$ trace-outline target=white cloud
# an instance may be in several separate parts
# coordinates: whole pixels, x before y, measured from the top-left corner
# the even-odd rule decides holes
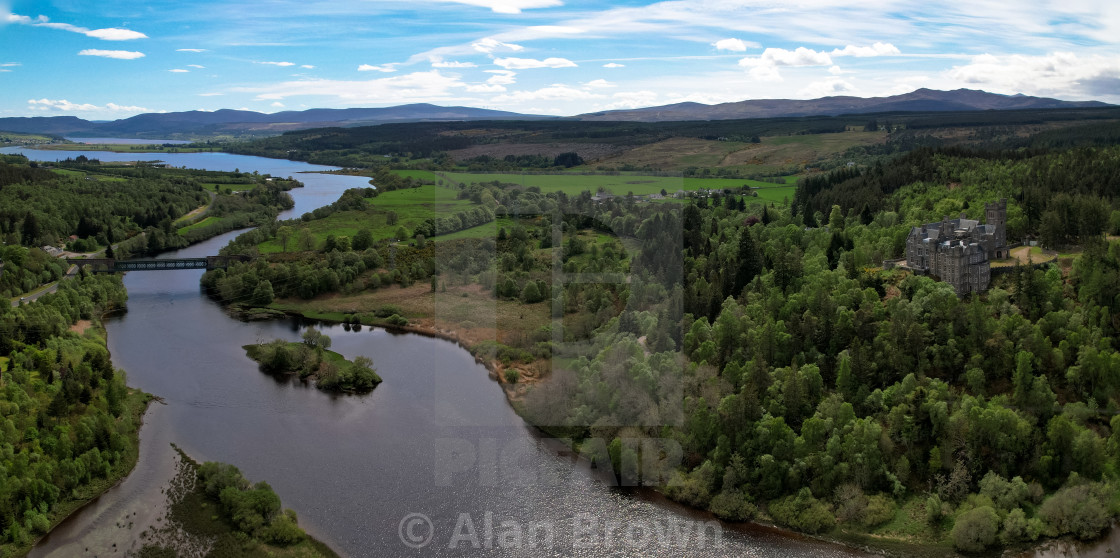
[[[858,90],[853,85],[836,77],[831,77],[824,80],[813,82],[803,89],[799,91],[799,95],[805,98],[815,98],[838,95],[849,94]]]
[[[209,97],[219,96],[223,96],[225,94],[221,93],[215,92],[212,92],[208,93],[202,93],[198,94],[198,96]]]
[[[205,69],[205,66],[200,65],[196,64],[189,64],[188,67],[199,69]]]
[[[480,93],[492,93],[503,92],[507,90],[507,88],[501,85],[493,84],[475,84],[473,85],[469,85],[464,89],[469,92]]]
[[[723,50],[735,52],[745,52],[747,49],[747,44],[739,38],[728,38],[717,41],[711,44],[718,50]]]
[[[87,103],[73,103],[65,99],[59,100],[44,99],[31,99],[27,101],[29,109],[35,111],[80,112],[102,112],[125,113],[137,113],[154,112],[149,109],[138,106],[132,106],[120,105],[111,102],[104,106],[105,107]]]
[[[470,44],[476,51],[488,54],[501,50],[506,50],[516,52],[524,50],[523,46],[516,44],[502,42],[492,38],[488,37]]]
[[[0,73],[10,73],[11,71],[11,70],[4,68],[0,68]]]
[[[284,108],[285,106],[284,104],[278,101],[277,101],[270,104],[271,107],[280,108]]]
[[[597,79],[583,84],[585,88],[597,89],[608,88],[613,88],[617,86],[616,84],[603,79]]]
[[[591,93],[583,90],[574,88],[561,84],[555,84],[532,91],[518,91],[493,97],[493,102],[519,102],[540,100],[559,101],[581,100],[603,98],[603,95]]]
[[[145,53],[133,51],[113,50],[86,49],[79,52],[78,55],[87,56],[93,56],[125,60],[129,60],[141,58],[145,56]]]
[[[766,48],[760,57],[747,57],[740,60],[738,65],[746,67],[767,66],[814,66],[831,65],[832,61],[828,53],[817,51],[803,47],[799,47],[792,51],[779,48]]]
[[[187,73],[190,71],[188,70],[175,68],[177,69],[172,69],[168,70],[169,72],[174,73]]]
[[[486,70],[487,73],[495,74],[487,80],[487,83],[495,85],[510,85],[516,83],[516,72],[505,70]]]
[[[257,64],[268,65],[272,65],[282,67],[288,67],[296,65],[292,62],[284,61],[258,61]]]
[[[256,94],[256,100],[282,100],[290,97],[313,96],[329,98],[342,104],[399,104],[403,102],[421,102],[467,100],[457,95],[456,90],[465,89],[466,85],[456,77],[444,75],[434,70],[366,80],[352,80],[306,79],[256,86],[233,88],[237,92]]]
[[[611,62],[610,63],[604,64],[603,67],[606,68],[618,68],[625,67],[625,65],[623,64]]]
[[[317,66],[313,65],[306,64],[299,66],[304,69],[313,69]]]
[[[1106,98],[1114,102],[1120,99],[1120,58],[1113,56],[1091,55],[1081,55],[1071,52],[1056,52],[1045,55],[1036,56],[1020,55],[997,56],[986,54],[973,57],[968,64],[956,66],[945,72],[945,76],[967,86],[979,86],[988,91],[1009,94],[1019,93],[1081,99]]]
[[[88,36],[104,40],[115,41],[133,40],[138,39],[148,38],[148,36],[142,33],[126,29],[116,28],[107,28],[88,31],[84,33]]]
[[[81,34],[98,39],[112,41],[122,41],[149,38],[143,33],[127,29],[117,28],[90,29],[66,23],[51,22],[48,17],[41,15],[36,18],[9,13],[5,17],[5,22],[62,30]]]
[[[181,49],[176,49],[177,52],[181,52],[200,53],[208,51],[206,50],[208,49],[190,48],[179,48]]]
[[[749,72],[750,77],[757,81],[766,82],[779,82],[784,81],[776,66],[768,65],[761,65],[752,68]]]
[[[833,65],[828,70],[830,74],[835,75],[840,75],[846,72],[839,67],[840,66]]]
[[[474,68],[478,66],[476,64],[469,62],[449,61],[445,61],[437,57],[430,60],[432,68]]]
[[[851,45],[847,45],[844,49],[835,49],[831,52],[832,56],[844,56],[869,57],[901,54],[900,50],[892,44],[888,43],[877,42],[870,46],[865,46],[859,47]]]
[[[517,14],[526,9],[554,7],[563,5],[562,0],[441,0],[443,1],[463,4],[491,9],[494,13],[513,14]]]
[[[611,96],[612,102],[602,107],[605,110],[643,108],[644,107],[655,106],[658,102],[659,97],[656,92],[645,90],[636,91],[620,92],[616,93]]]
[[[377,66],[366,64],[362,64],[356,69],[359,71],[374,71],[386,73],[391,73],[397,71],[397,64],[390,63]]]
[[[4,64],[0,64],[0,67],[17,67],[23,65],[20,63],[2,63]]]
[[[493,61],[494,64],[504,68],[516,70],[521,69],[548,68],[553,68],[576,67],[577,65],[570,60],[563,58],[552,57],[542,60],[523,58],[511,58],[498,58]]]

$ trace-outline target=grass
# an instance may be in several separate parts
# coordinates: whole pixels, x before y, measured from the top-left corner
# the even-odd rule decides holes
[[[298,225],[299,228],[307,227],[318,245],[323,243],[329,235],[353,237],[361,228],[369,228],[375,240],[394,238],[398,228],[402,226],[411,231],[426,219],[442,215],[451,215],[475,207],[470,201],[457,199],[457,192],[449,188],[426,185],[418,188],[390,191],[368,199],[371,206],[367,211],[346,211],[338,212],[327,217]],[[262,254],[282,252],[280,241],[273,239],[260,244],[258,248]],[[389,211],[397,213],[398,221],[395,225],[388,225]],[[297,238],[288,240],[289,249],[294,249]],[[482,230],[474,232],[481,236]],[[450,235],[438,238],[451,238]]]
[[[575,174],[569,173],[547,174],[494,173],[442,172],[408,170],[395,171],[402,176],[437,182],[436,190],[455,191],[445,187],[450,183],[465,184],[495,181],[518,184],[524,187],[537,187],[543,192],[563,192],[572,197],[586,191],[594,193],[602,190],[621,196],[631,192],[636,195],[646,195],[659,193],[663,190],[670,194],[683,190],[739,188],[745,186],[769,191],[776,188],[772,201],[779,201],[794,191],[796,177],[787,177],[787,185],[743,179],[661,176],[625,173],[621,174]],[[442,179],[444,186],[437,186]]]
[[[853,147],[880,143],[885,140],[885,132],[848,131],[840,133],[761,137],[761,143],[732,142],[679,137],[635,148],[615,156],[592,163],[598,167],[619,167],[626,165],[672,170],[680,170],[689,167],[712,168],[729,168],[757,173],[778,172],[789,167],[803,167],[819,160],[838,155]]]
[[[9,359],[9,357],[0,357],[0,373],[6,372],[7,370],[7,366]]]
[[[207,217],[195,223],[178,229],[177,233],[181,235],[186,233],[194,229],[200,228],[219,222],[222,218],[210,216],[212,217]]]

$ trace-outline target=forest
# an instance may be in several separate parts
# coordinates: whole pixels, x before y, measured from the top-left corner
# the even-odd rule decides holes
[[[382,241],[360,251],[321,243],[205,276],[204,284],[223,301],[246,304],[265,280],[274,290],[276,307],[330,309],[345,320],[386,325],[389,312],[411,322],[429,317],[388,305],[373,308],[357,303],[372,294],[430,283],[433,298],[482,287],[500,313],[509,304],[521,308],[521,320],[497,323],[497,337],[471,345],[472,353],[504,365],[503,384],[525,396],[514,405],[528,420],[555,436],[572,439],[582,455],[614,471],[620,481],[657,486],[670,497],[729,519],[772,521],[804,532],[891,539],[972,552],[1063,536],[1095,538],[1120,514],[1120,358],[1115,341],[1120,323],[1120,156],[1114,127],[1091,123],[1025,140],[1008,136],[980,145],[933,145],[873,156],[875,161],[802,178],[791,205],[765,204],[730,190],[659,202],[532,191],[508,183],[456,185],[464,197],[495,206],[531,194],[539,215],[507,215],[487,234],[443,240],[416,236],[407,244]],[[983,203],[1008,197],[1008,238],[1062,251],[1052,265],[1011,267],[983,294],[960,299],[949,285],[881,265],[900,256],[911,227],[961,213],[983,220]],[[267,226],[242,237],[228,250],[252,252],[278,234]],[[624,275],[625,281],[553,283],[553,279],[581,273]],[[526,370],[545,370],[528,386],[517,383]],[[319,293],[340,293],[320,302]]]
[[[230,173],[164,168],[141,165],[133,166],[102,165],[99,161],[82,156],[77,159],[52,164],[50,170],[21,156],[7,155],[0,157],[0,236],[6,244],[28,247],[57,246],[64,241],[69,249],[81,252],[93,252],[115,246],[110,252],[121,258],[156,254],[167,249],[179,248],[228,231],[272,221],[280,210],[292,208],[292,200],[285,190],[301,185],[293,180],[273,180],[249,173]],[[192,225],[196,221],[187,215],[203,206],[205,220]],[[206,184],[225,186],[212,193],[207,191]]]
[[[136,462],[138,449],[136,433],[149,396],[127,389],[124,373],[112,367],[99,320],[104,313],[123,307],[127,295],[119,277],[83,274],[61,283],[57,293],[44,295],[32,304],[12,307],[7,303],[0,305],[0,556],[19,554],[65,515],[124,476]],[[4,273],[20,274],[20,259],[5,257]],[[38,266],[32,257],[23,263]]]

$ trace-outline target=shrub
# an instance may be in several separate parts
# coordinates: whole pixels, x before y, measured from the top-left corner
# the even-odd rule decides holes
[[[894,517],[896,508],[895,503],[890,497],[882,494],[877,494],[869,498],[863,521],[864,526],[870,528],[886,523]]]
[[[979,552],[995,542],[1000,523],[998,514],[991,506],[982,506],[965,512],[958,517],[953,527],[951,534],[954,546],[959,550],[969,552]]]
[[[514,368],[507,368],[504,372],[506,382],[512,384],[517,383],[520,377],[520,374],[518,370]]]
[[[756,506],[751,502],[748,494],[742,490],[733,489],[729,490],[725,489],[715,496],[710,503],[709,510],[722,519],[733,521],[745,521],[754,517],[757,512]]]
[[[1087,483],[1060,489],[1052,496],[1044,501],[1038,511],[1038,517],[1044,525],[1049,536],[1072,534],[1082,539],[1089,539],[1097,536],[1109,525],[1111,518],[1108,505],[1109,499],[1108,489],[1100,483]]]
[[[813,497],[811,491],[807,488],[802,488],[796,496],[789,496],[776,500],[770,504],[769,509],[770,515],[778,522],[796,529],[810,533],[818,533],[830,530],[835,526],[835,519],[828,507],[825,503]]]

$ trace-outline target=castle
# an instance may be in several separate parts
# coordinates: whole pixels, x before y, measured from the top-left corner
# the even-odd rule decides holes
[[[985,205],[985,224],[981,225],[979,221],[967,219],[963,212],[957,220],[944,217],[941,221],[912,228],[906,242],[906,268],[920,274],[928,274],[952,285],[959,296],[988,289],[990,278],[990,260],[1008,257],[1009,252],[1006,240],[1006,198],[997,202]]]

